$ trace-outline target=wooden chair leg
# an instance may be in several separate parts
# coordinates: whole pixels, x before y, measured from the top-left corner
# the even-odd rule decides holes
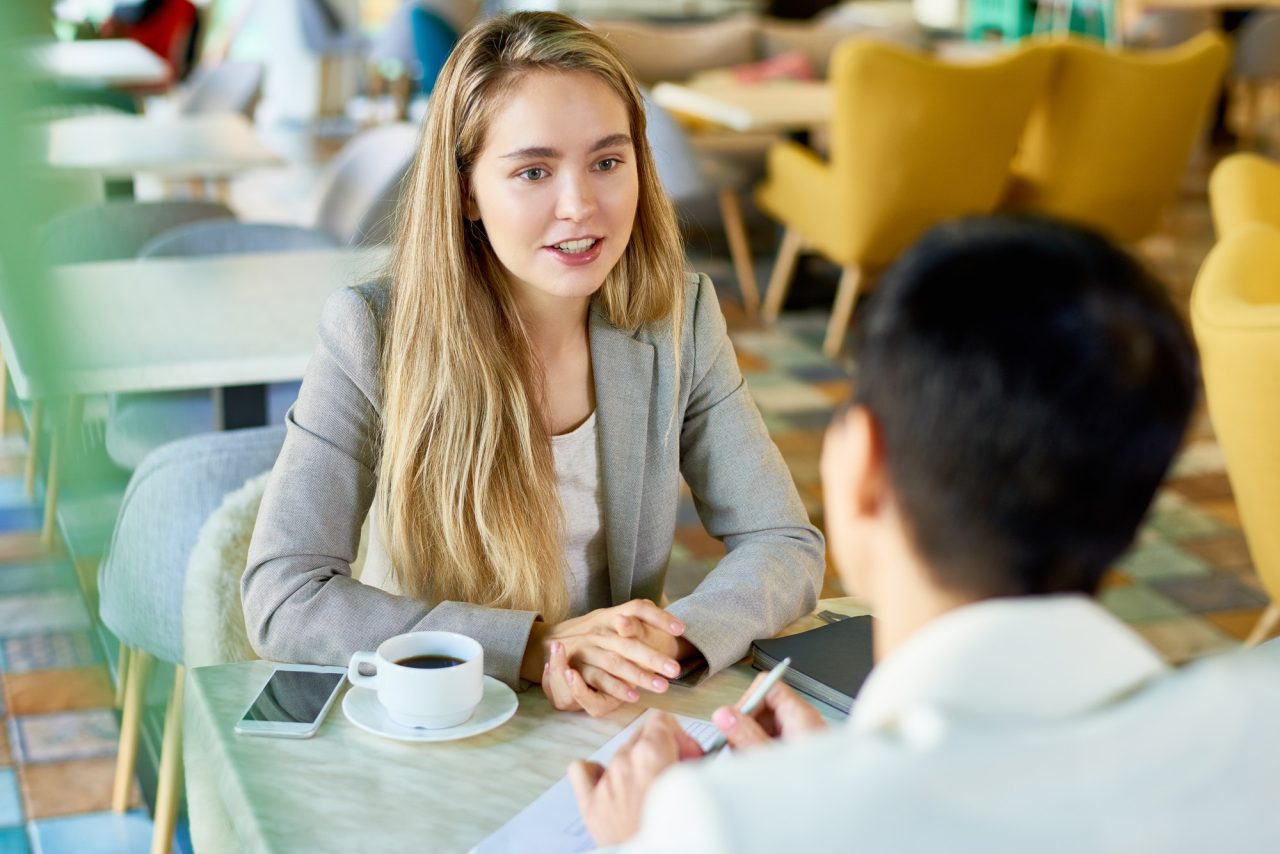
[[[719,190],[719,203],[723,226],[725,231],[746,314],[753,318],[759,309],[759,294],[741,210],[741,203],[736,189],[728,186]]]
[[[798,231],[789,227],[785,232],[782,241],[766,291],[762,315],[765,323],[772,323],[776,320],[789,288],[792,275],[803,241]]]
[[[843,268],[836,297],[823,346],[823,353],[832,359],[838,356],[843,346],[845,333],[849,325],[862,276],[860,268],[854,264]]]
[[[151,854],[169,854],[176,823],[182,788],[182,723],[185,668],[176,665],[174,673],[174,682],[167,706],[157,786]]]
[[[27,499],[33,502],[35,497],[35,483],[40,453],[41,431],[43,416],[44,404],[42,400],[34,400],[32,403],[30,428],[28,432],[28,453],[25,472],[25,488]]]
[[[141,718],[145,702],[146,683],[150,674],[152,659],[149,653],[139,649],[133,651],[129,658],[129,666],[125,676],[126,684],[115,778],[112,799],[112,810],[117,813],[124,813],[128,810],[140,732]]]
[[[1272,602],[1261,616],[1244,643],[1246,648],[1255,646],[1267,638],[1275,629],[1280,622],[1280,605]]]
[[[6,435],[7,431],[6,425],[7,419],[7,365],[1,353],[0,355],[0,436]]]
[[[56,510],[60,487],[60,456],[63,451],[64,437],[64,430],[61,424],[55,424],[51,431],[50,457],[46,477],[41,543],[45,549],[52,549],[54,543],[56,530]]]
[[[119,647],[117,666],[117,675],[115,704],[116,708],[122,708],[125,702],[127,681],[130,659],[134,651],[121,640]]]

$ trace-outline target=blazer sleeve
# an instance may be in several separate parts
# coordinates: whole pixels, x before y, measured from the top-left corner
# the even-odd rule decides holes
[[[263,658],[304,663],[345,664],[357,650],[372,650],[389,637],[409,631],[444,630],[469,635],[485,647],[485,672],[518,688],[519,668],[536,613],[489,608],[460,602],[427,603],[365,585],[351,577],[351,564],[358,551],[361,528],[373,499],[376,481],[376,450],[380,428],[378,379],[379,325],[368,299],[358,289],[343,289],[327,300],[319,328],[319,343],[306,372],[298,400],[286,416],[287,435],[261,504],[242,582],[242,598],[247,631],[253,647]]]
[[[706,531],[726,545],[726,555],[691,594],[671,604],[668,610],[686,623],[686,638],[703,653],[712,674],[745,656],[753,639],[773,636],[793,620],[811,611],[818,600],[825,563],[825,545],[821,533],[811,524],[781,454],[772,441],[742,377],[713,286],[705,275],[700,275],[694,297],[691,339],[682,346],[690,390],[680,434],[680,467]]]

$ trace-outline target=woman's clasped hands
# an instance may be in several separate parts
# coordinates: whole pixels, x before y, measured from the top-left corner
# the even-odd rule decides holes
[[[649,600],[636,599],[615,607],[601,609],[555,624],[535,622],[520,673],[524,678],[541,683],[542,689],[554,708],[561,710],[584,710],[594,717],[604,716],[626,702],[638,701],[641,689],[661,693],[681,671],[680,659],[695,650],[682,636],[684,624]]]

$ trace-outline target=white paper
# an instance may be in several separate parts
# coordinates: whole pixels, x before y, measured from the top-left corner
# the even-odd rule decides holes
[[[564,777],[518,814],[472,850],[472,854],[575,854],[594,850],[596,846],[581,819],[569,778]],[[589,757],[592,761],[605,765],[622,746],[657,710],[650,708]],[[710,721],[676,715],[676,721],[705,749],[719,732]]]

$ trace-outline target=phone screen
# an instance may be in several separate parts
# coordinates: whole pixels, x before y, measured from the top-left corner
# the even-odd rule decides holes
[[[330,696],[345,677],[345,673],[282,670],[275,670],[268,682],[244,716],[243,720],[282,723],[310,723],[316,721]]]

